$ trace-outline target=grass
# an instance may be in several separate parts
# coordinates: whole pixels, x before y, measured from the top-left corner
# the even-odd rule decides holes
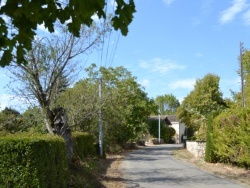
[[[84,161],[77,159],[79,160],[74,160],[74,161],[70,166],[70,183],[69,187],[72,188],[100,188],[104,187],[101,183],[101,181],[100,180],[102,175],[108,167],[108,164],[107,166],[99,165],[104,162],[103,161],[101,161],[105,159],[89,158],[88,159],[84,159]]]

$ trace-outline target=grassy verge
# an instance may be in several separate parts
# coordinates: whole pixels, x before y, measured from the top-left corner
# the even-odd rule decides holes
[[[228,178],[244,184],[243,185],[246,187],[250,187],[250,170],[246,170],[246,169],[230,165],[231,164],[217,163],[208,163],[206,162],[202,159],[196,159],[190,152],[185,149],[179,149],[181,150],[177,150],[173,151],[173,156],[178,159],[185,161],[194,165],[203,170],[214,174],[220,176]]]

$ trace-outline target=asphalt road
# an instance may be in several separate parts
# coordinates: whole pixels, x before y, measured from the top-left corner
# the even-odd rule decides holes
[[[186,187],[195,188],[239,188],[244,186],[239,185],[234,182],[224,178],[218,177],[198,169],[194,166],[172,157],[172,151],[181,147],[181,145],[159,145],[157,146],[149,146],[142,149],[136,150],[126,155],[121,165],[121,170],[124,178],[126,182],[128,188],[134,188],[138,187],[143,188],[182,188]]]

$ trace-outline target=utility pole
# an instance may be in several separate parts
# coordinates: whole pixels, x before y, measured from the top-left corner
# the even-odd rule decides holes
[[[99,142],[100,154],[101,158],[103,155],[103,132],[102,117],[102,78],[99,78],[99,101],[100,105],[99,118]]]
[[[242,106],[244,109],[245,105],[245,100],[244,85],[244,76],[243,63],[243,59],[242,55],[244,54],[242,54],[244,49],[243,44],[244,43],[240,42],[240,66],[241,82],[241,86],[242,102]]]
[[[160,109],[159,107],[158,114],[158,133],[159,139],[158,137],[159,145],[161,143],[160,140],[160,118],[161,116]]]

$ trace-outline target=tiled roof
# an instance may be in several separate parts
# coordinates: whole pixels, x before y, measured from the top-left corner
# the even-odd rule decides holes
[[[169,120],[171,122],[179,122],[179,120],[176,115],[166,115],[166,116]]]
[[[179,120],[176,115],[162,115],[161,114],[160,119],[165,121],[167,125],[172,125],[171,121],[172,122],[179,122]],[[158,120],[159,116],[150,116],[150,119],[153,119]]]

